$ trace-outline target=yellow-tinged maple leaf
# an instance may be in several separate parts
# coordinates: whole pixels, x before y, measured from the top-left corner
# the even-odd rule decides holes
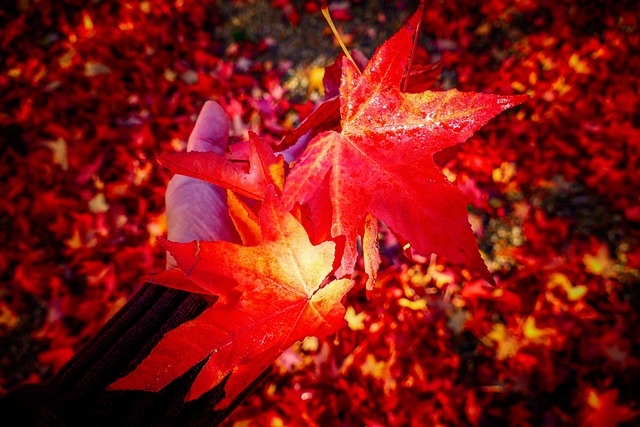
[[[312,245],[303,227],[282,205],[270,186],[259,214],[260,242],[255,246],[244,246],[222,241],[216,242],[164,243],[177,262],[181,270],[176,280],[176,269],[153,276],[155,282],[177,288],[223,296],[238,292],[242,294],[237,302],[229,299],[227,304],[218,303],[210,307],[194,320],[185,323],[167,334],[135,370],[111,385],[109,389],[135,389],[158,391],[201,361],[207,360],[187,395],[187,400],[195,399],[221,382],[227,375],[231,374],[225,385],[226,397],[219,405],[225,407],[285,350],[296,341],[310,335],[321,337],[333,332],[343,325],[345,310],[341,300],[353,285],[351,280],[343,279],[324,284],[334,262],[335,242],[325,242],[317,246]]]
[[[519,348],[519,344],[513,337],[504,324],[499,323],[493,325],[490,332],[486,337],[497,344],[496,356],[500,361],[515,356]]]

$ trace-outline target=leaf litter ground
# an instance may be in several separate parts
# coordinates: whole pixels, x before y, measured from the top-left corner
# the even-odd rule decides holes
[[[472,281],[465,271],[437,257],[407,259],[397,241],[382,229],[382,271],[371,301],[356,293],[347,300],[347,327],[330,340],[307,339],[282,355],[275,373],[228,419],[228,425],[324,425],[334,423],[380,425],[442,424],[575,425],[632,425],[637,408],[634,392],[638,370],[638,338],[631,326],[638,323],[639,205],[636,188],[640,186],[637,118],[638,24],[632,2],[531,5],[524,3],[506,9],[501,2],[463,5],[434,4],[427,11],[422,55],[425,62],[442,61],[441,87],[501,94],[533,93],[533,101],[511,116],[494,120],[459,151],[442,152],[437,159],[449,177],[471,200],[470,217],[490,269],[499,278],[497,290]],[[226,11],[188,1],[145,11],[145,7],[104,9],[105,5],[34,8],[24,1],[3,13],[3,44],[7,53],[0,82],[7,95],[3,101],[2,189],[6,202],[2,207],[1,308],[2,388],[49,378],[137,288],[136,278],[161,269],[163,253],[155,239],[164,235],[162,197],[167,176],[152,160],[158,152],[180,151],[203,99],[215,97],[231,115],[237,140],[253,129],[276,140],[308,114],[313,105],[302,101],[313,92],[313,66],[297,68],[282,58],[267,60],[273,41],[236,33],[232,42],[218,35],[236,21]],[[396,1],[397,15],[379,5],[386,22],[349,26],[371,10],[362,2],[340,2],[334,9],[342,9],[344,32],[358,42],[382,27],[392,35],[395,17],[416,7]],[[303,19],[322,19],[296,2],[274,2],[280,9],[258,2],[285,35],[290,27],[283,8],[292,3]],[[298,98],[285,95],[288,87],[299,87]],[[131,26],[146,28],[132,38]],[[246,7],[236,2],[238,17]],[[202,47],[212,33],[216,41]],[[288,42],[271,36],[283,48]]]

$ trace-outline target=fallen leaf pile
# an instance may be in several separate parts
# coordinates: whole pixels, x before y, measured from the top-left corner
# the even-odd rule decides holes
[[[229,360],[210,358],[189,395],[195,398],[233,370],[226,386],[229,396],[282,352],[272,373],[226,422],[226,426],[269,425],[553,425],[622,426],[637,423],[638,323],[640,268],[640,123],[640,33],[635,2],[436,2],[427,6],[407,92],[399,91],[405,67],[388,67],[388,81],[340,60],[320,86],[314,67],[303,72],[310,89],[345,100],[322,103],[334,120],[329,126],[311,115],[308,149],[294,165],[285,165],[271,152],[310,115],[318,103],[287,92],[301,73],[284,59],[274,63],[272,54],[288,40],[260,39],[232,24],[258,3],[272,11],[270,24],[301,32],[309,22],[322,21],[317,1],[230,2],[196,1],[89,2],[25,0],[1,10],[0,143],[0,237],[0,389],[49,379],[141,285],[138,279],[163,270],[165,245],[188,273],[195,292],[222,296],[200,317],[179,327],[199,329],[204,345],[184,360],[186,370],[229,341]],[[190,167],[181,156],[198,111],[206,99],[216,99],[230,115],[233,147],[246,147],[249,169],[230,162],[222,184],[258,201],[259,209],[245,215],[245,245],[200,242],[199,253],[243,259],[292,239],[301,252],[318,253],[312,281],[275,280],[278,261],[269,272],[249,268],[257,279],[248,284],[234,271],[198,270],[222,265],[193,260],[194,248],[165,242],[164,189],[171,174],[156,162],[157,157],[175,173]],[[329,2],[331,13],[346,42],[372,56],[376,31],[406,22],[414,9],[410,2]],[[302,313],[303,322],[270,336],[260,328],[269,312],[254,309],[262,300],[242,297],[254,285],[283,296],[288,304],[268,307],[275,313]],[[196,326],[235,305],[247,315],[208,334]],[[478,123],[464,123],[464,112],[482,107],[490,108]],[[391,146],[409,140],[428,152],[424,157]],[[489,95],[468,96],[473,92],[522,100],[486,107]],[[380,106],[392,108],[398,121],[381,121]],[[433,101],[452,108],[426,116]],[[432,135],[456,130],[460,137],[439,140]],[[357,167],[364,158],[371,159],[371,175]],[[261,347],[249,353],[239,347],[262,340]],[[330,322],[319,324],[315,315],[325,309]],[[492,116],[526,99],[522,105],[487,122]],[[415,222],[445,224],[435,227],[410,228]],[[436,125],[452,119],[456,129]],[[447,189],[427,194],[427,186]],[[197,274],[216,276],[204,283]],[[159,378],[156,389],[173,379]]]

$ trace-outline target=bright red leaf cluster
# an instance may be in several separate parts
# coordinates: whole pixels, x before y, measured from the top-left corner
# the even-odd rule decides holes
[[[381,269],[370,301],[364,297],[364,265],[356,265],[356,286],[346,299],[346,327],[327,340],[307,339],[286,351],[276,364],[278,371],[231,416],[227,425],[325,425],[334,423],[376,425],[632,425],[637,420],[638,338],[634,328],[638,321],[640,176],[639,121],[640,34],[635,2],[464,2],[431,3],[426,10],[418,61],[423,67],[435,61],[441,71],[436,88],[512,95],[526,92],[531,98],[515,113],[494,119],[459,150],[447,148],[434,159],[471,201],[470,220],[497,286],[492,289],[458,265],[434,256],[426,258],[402,250],[403,243],[381,227]],[[244,140],[251,129],[273,144],[310,112],[314,104],[287,96],[284,82],[294,74],[267,59],[274,41],[236,37],[234,42],[218,37],[229,17],[217,2],[166,1],[76,3],[19,1],[0,11],[2,56],[0,82],[2,88],[0,203],[0,278],[0,387],[49,378],[137,288],[136,278],[162,269],[164,253],[155,240],[165,233],[162,202],[167,175],[154,161],[159,152],[181,151],[202,101],[210,97],[223,104],[231,116],[234,137]],[[405,2],[389,2],[362,31],[360,16],[370,13],[367,2],[334,2],[342,32],[366,51],[369,34],[407,14]],[[272,2],[286,27],[294,10],[301,20],[321,19],[314,2]]]
[[[260,138],[251,133],[248,173],[220,154],[195,152],[163,157],[163,162],[174,171],[227,188],[231,215],[245,246],[220,242],[165,243],[182,272],[170,271],[152,278],[153,283],[220,297],[220,301],[196,319],[170,332],[134,371],[112,384],[109,389],[139,389],[156,392],[206,358],[206,363],[186,398],[195,399],[231,375],[225,385],[227,405],[290,345],[310,335],[319,338],[336,331],[345,312],[341,300],[354,284],[348,278],[353,272],[357,257],[357,236],[361,234],[368,292],[373,289],[380,262],[378,239],[378,218],[422,252],[438,252],[480,273],[493,282],[481,258],[469,226],[463,195],[444,177],[433,161],[433,153],[466,140],[474,131],[498,113],[525,100],[527,96],[507,97],[453,91],[412,93],[401,93],[401,83],[412,52],[411,44],[423,13],[419,10],[400,31],[377,50],[361,74],[356,64],[343,57],[340,87],[340,130],[313,135],[285,181],[284,158],[277,157]],[[262,201],[259,224],[252,209],[240,202],[234,192]],[[308,121],[329,122],[333,119],[313,112]],[[322,284],[330,273],[340,280]],[[317,246],[312,246],[307,230],[314,236]],[[301,213],[299,223],[289,212]],[[340,242],[341,251],[336,253],[336,242]]]

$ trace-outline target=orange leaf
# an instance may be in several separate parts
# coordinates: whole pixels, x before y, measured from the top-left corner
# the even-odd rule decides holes
[[[206,362],[187,395],[187,400],[195,399],[221,382],[227,375],[231,374],[225,385],[226,397],[219,405],[226,406],[286,349],[296,341],[310,335],[320,337],[332,333],[344,324],[345,307],[340,302],[353,285],[351,280],[339,280],[324,284],[333,267],[335,243],[325,242],[317,246],[312,245],[303,227],[282,205],[271,186],[266,195],[259,217],[262,240],[257,246],[248,247],[221,241],[216,242],[164,243],[191,282],[213,294],[231,295],[233,291],[242,292],[239,301],[226,304],[218,303],[208,308],[197,318],[180,326],[167,334],[134,371],[112,384],[109,389],[132,389],[158,391],[201,361]],[[157,275],[156,282],[161,283],[161,275]]]

